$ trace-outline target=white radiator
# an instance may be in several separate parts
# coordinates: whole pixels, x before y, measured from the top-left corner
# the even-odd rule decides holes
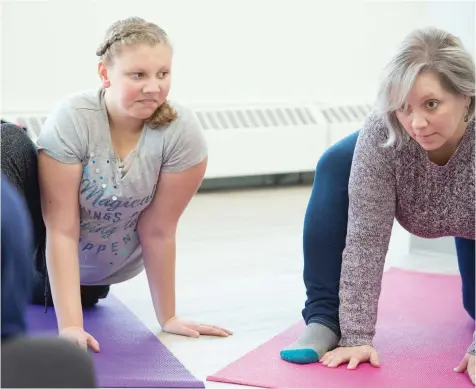
[[[329,135],[329,143],[333,144],[350,134],[358,130],[362,125],[366,117],[372,109],[372,105],[368,104],[364,104],[360,105],[346,105],[322,107],[320,110],[321,114],[325,116]]]
[[[372,107],[368,104],[332,106],[313,103],[305,104],[274,104],[231,105],[216,107],[191,107],[203,127],[209,149],[209,164],[205,178],[216,178],[304,172],[313,172],[317,162],[324,150],[345,136],[359,129]],[[7,114],[2,115],[3,119],[26,127],[31,138],[36,141],[47,114]]]

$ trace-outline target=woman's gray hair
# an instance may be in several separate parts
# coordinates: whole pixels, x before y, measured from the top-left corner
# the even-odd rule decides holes
[[[451,93],[467,95],[471,98],[468,115],[470,120],[474,117],[475,105],[475,66],[473,58],[463,45],[459,38],[443,30],[432,27],[415,30],[405,37],[397,49],[397,53],[393,56],[384,69],[380,86],[377,96],[376,108],[377,112],[384,120],[388,129],[388,138],[384,146],[392,146],[401,147],[409,137],[397,118],[395,111],[405,106],[408,95],[417,76],[424,72],[433,72],[438,76],[444,88]]]

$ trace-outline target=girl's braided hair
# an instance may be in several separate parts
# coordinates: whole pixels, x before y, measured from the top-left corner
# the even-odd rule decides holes
[[[155,24],[138,17],[130,17],[125,19],[114,22],[107,30],[103,40],[96,50],[96,54],[106,65],[112,63],[114,59],[120,52],[122,45],[145,44],[153,45],[160,44],[164,44],[171,46],[167,35],[164,30]],[[177,118],[177,113],[166,100],[146,121],[151,127],[156,127],[170,123]]]

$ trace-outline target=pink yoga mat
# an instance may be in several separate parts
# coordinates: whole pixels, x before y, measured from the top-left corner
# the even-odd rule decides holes
[[[379,352],[381,367],[376,369],[368,364],[361,365],[354,371],[347,370],[345,365],[338,368],[328,368],[318,363],[306,365],[298,365],[280,360],[279,351],[296,340],[305,325],[300,322],[212,376],[207,377],[207,381],[214,381],[270,388],[361,388],[365,387],[408,388],[412,387],[437,388],[469,388],[474,387],[466,374],[457,373],[452,370],[460,362],[472,340],[474,324],[462,306],[461,293],[461,282],[459,276],[420,273],[392,269],[384,274],[384,282],[381,296],[375,346]]]

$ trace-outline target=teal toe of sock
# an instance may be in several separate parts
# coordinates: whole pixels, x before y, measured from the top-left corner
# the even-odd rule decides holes
[[[296,349],[292,350],[282,350],[280,353],[281,358],[286,361],[298,364],[304,364],[315,363],[319,361],[319,357],[317,352],[312,349]]]

